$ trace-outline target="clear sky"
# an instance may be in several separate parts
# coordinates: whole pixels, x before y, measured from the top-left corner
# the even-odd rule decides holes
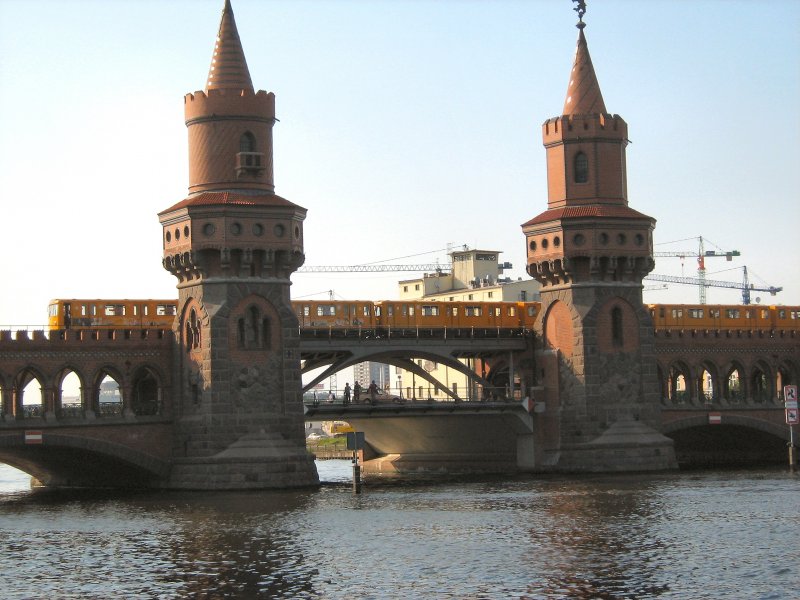
[[[307,265],[446,261],[448,243],[503,251],[502,259],[513,263],[512,277],[527,277],[521,224],[546,209],[545,155],[539,126],[562,110],[577,34],[572,3],[567,0],[415,0],[232,0],[254,86],[276,93],[279,123],[275,127],[275,191],[309,210],[305,228]],[[183,95],[203,88],[224,0],[0,0],[0,196],[2,200],[0,324],[44,324],[48,299],[56,297],[176,297],[175,281],[161,266],[161,229],[156,214],[185,197],[188,183]],[[757,0],[588,0],[586,36],[607,109],[626,119],[632,144],[627,148],[630,206],[657,219],[656,250],[697,250],[697,235],[708,239],[707,249],[739,250],[743,256],[734,262],[708,260],[708,278],[739,281],[745,264],[756,283],[785,287],[774,299],[761,292],[762,301],[800,305],[800,185],[791,175],[800,171],[800,2]],[[293,297],[331,291],[344,298],[395,297],[396,281],[411,274],[294,275]],[[644,292],[647,302],[697,302],[697,288],[670,284],[670,288]],[[658,259],[656,273],[695,276],[694,260]],[[710,288],[709,303],[738,303],[739,291]]]

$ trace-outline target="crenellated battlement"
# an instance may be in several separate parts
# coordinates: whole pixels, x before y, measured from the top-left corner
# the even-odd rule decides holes
[[[251,117],[258,119],[275,119],[275,94],[261,90],[254,92],[244,89],[234,93],[229,90],[219,89],[213,89],[206,91],[198,91],[184,95],[184,101],[185,117],[187,125],[192,121],[213,116],[220,119],[226,116]]]
[[[566,140],[584,139],[587,137],[602,138],[627,141],[628,128],[626,122],[617,114],[588,114],[586,115],[564,115],[546,120],[542,126],[543,141],[545,145]]]
[[[85,346],[125,346],[129,348],[142,345],[162,347],[166,349],[170,348],[173,341],[173,335],[171,329],[159,328],[125,329],[93,329],[41,330],[0,330],[0,352],[38,349],[42,350],[55,349],[63,350],[67,347],[75,345]]]

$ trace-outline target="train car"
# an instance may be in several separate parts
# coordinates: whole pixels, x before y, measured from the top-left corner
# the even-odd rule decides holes
[[[291,302],[301,328],[356,329],[384,328],[389,329],[487,329],[492,328],[515,329],[532,329],[541,307],[539,302],[455,302],[415,300],[411,301],[377,301],[355,300],[349,301],[312,300]],[[106,300],[56,299],[49,304],[48,326],[52,330],[78,328],[122,328],[171,327],[177,311],[177,300]]]
[[[797,330],[800,325],[800,310],[795,307],[746,305],[648,305],[656,329],[673,330],[735,330],[759,332],[782,330]]]
[[[372,328],[375,324],[375,304],[371,301],[339,301],[331,300],[321,301],[312,300],[308,301],[293,301],[292,306],[301,327],[316,328],[324,327],[335,328]]]
[[[141,300],[73,299],[57,299],[50,302],[48,308],[48,326],[50,330],[57,330],[75,328],[126,328],[171,327],[175,318],[177,307],[177,300],[161,300],[145,299]]]

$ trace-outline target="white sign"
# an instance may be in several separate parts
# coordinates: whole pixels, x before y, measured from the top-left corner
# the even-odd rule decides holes
[[[798,398],[798,390],[796,385],[785,385],[784,388],[784,397],[786,402],[797,402]]]
[[[722,421],[722,417],[720,413],[709,413],[708,416],[708,421],[710,425],[720,425]]]
[[[43,435],[41,430],[26,430],[24,439],[26,444],[43,444]]]
[[[800,420],[798,417],[798,408],[792,409],[786,409],[786,423],[790,425],[797,424]]]

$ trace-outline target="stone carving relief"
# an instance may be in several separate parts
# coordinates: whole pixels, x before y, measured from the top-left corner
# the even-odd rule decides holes
[[[642,402],[641,385],[641,359],[634,353],[619,353],[598,355],[598,365],[601,376],[601,382],[599,386],[599,397],[602,403],[607,405],[616,404],[624,404],[628,405]]]
[[[243,367],[235,377],[232,393],[233,404],[237,409],[245,412],[270,411],[279,411],[280,409],[283,388],[280,376],[281,371],[279,363],[280,357],[274,356],[261,365],[257,366]]]

